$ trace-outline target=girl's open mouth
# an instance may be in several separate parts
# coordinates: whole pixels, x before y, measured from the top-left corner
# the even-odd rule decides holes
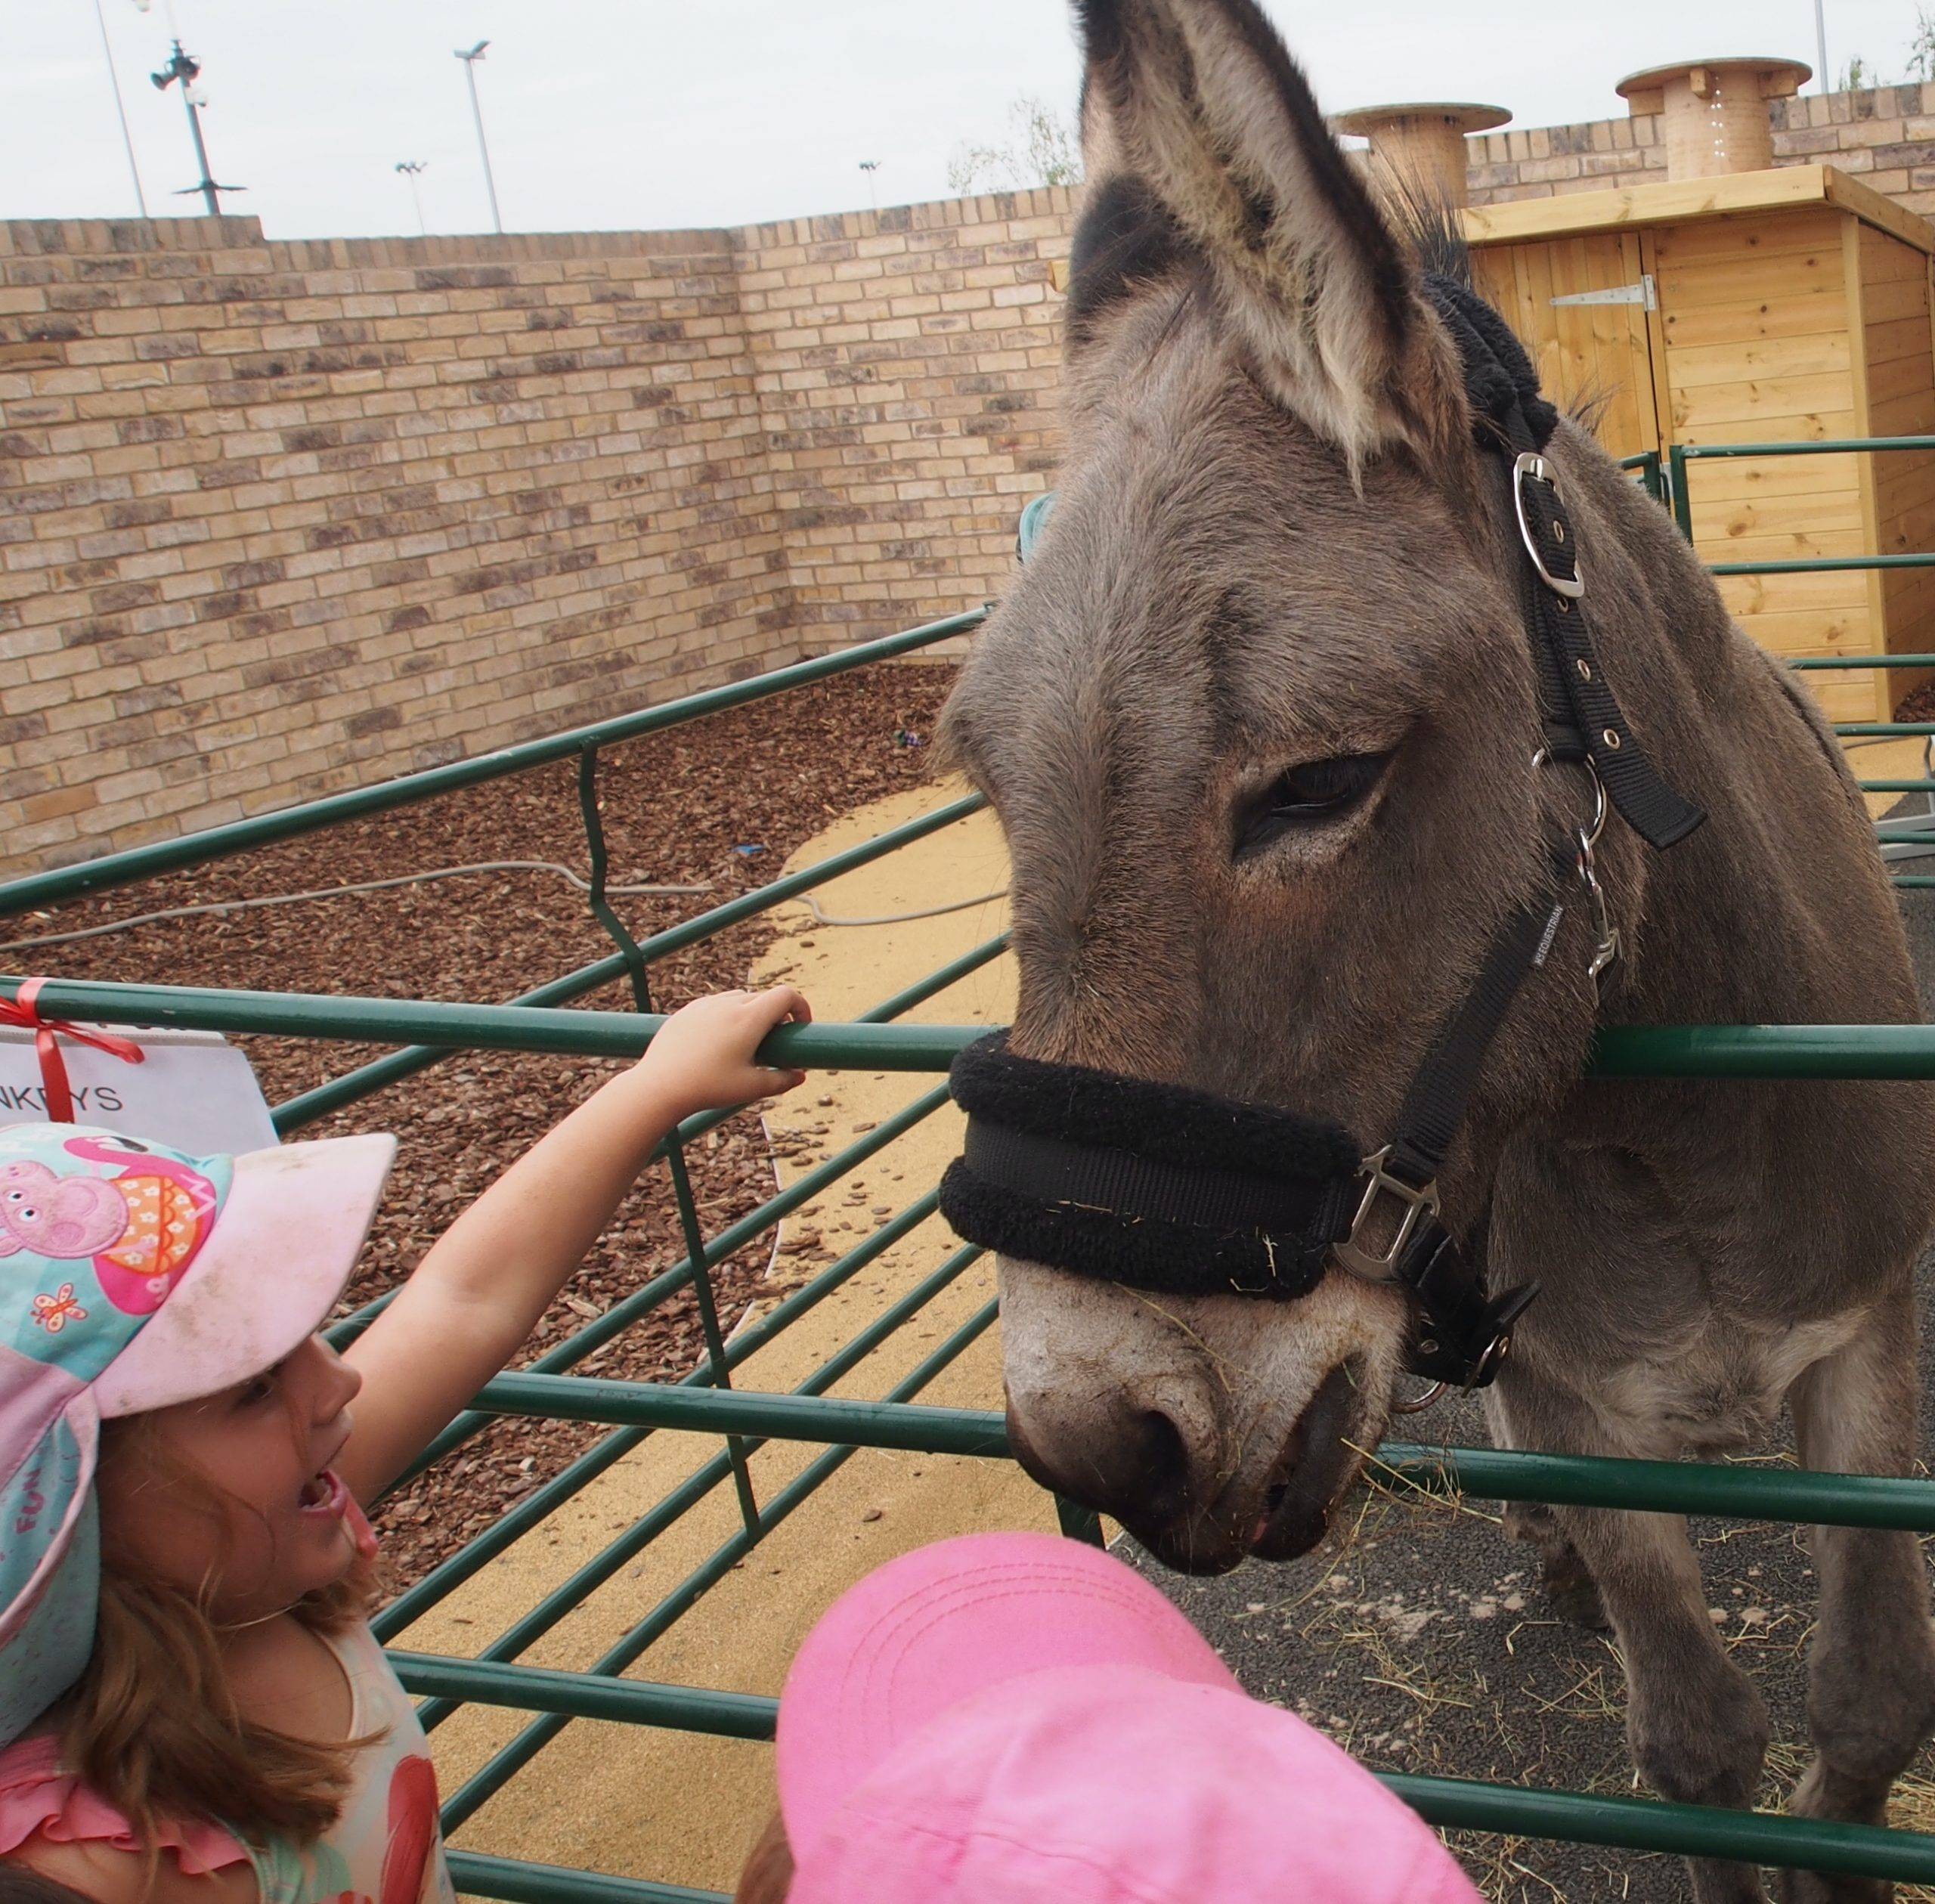
[[[330,1519],[342,1517],[349,1506],[350,1497],[343,1482],[333,1470],[324,1469],[311,1478],[304,1485],[299,1500],[300,1511],[305,1515]]]

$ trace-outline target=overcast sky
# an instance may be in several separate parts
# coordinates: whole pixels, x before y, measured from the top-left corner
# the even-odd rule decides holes
[[[948,159],[964,142],[998,143],[1017,94],[1070,107],[1079,78],[1065,5],[1045,0],[171,0],[187,50],[204,61],[205,125],[218,180],[249,187],[228,203],[280,237],[414,232],[416,218],[396,161],[423,160],[423,206],[432,231],[490,228],[458,47],[491,40],[477,74],[505,225],[512,230],[665,228],[735,223],[867,205],[871,189],[859,162],[873,159],[883,205],[946,195]],[[1327,109],[1411,98],[1497,102],[1528,126],[1615,115],[1614,82],[1629,70],[1682,57],[1751,51],[1815,60],[1814,0],[1267,0]],[[0,217],[125,216],[135,208],[92,0],[0,0]],[[101,0],[151,212],[182,215],[199,202],[171,195],[195,177],[179,93],[157,94],[147,76],[167,59],[170,0]],[[1912,0],[1825,0],[1831,67],[1857,53],[1887,79],[1903,76],[1916,10]]]

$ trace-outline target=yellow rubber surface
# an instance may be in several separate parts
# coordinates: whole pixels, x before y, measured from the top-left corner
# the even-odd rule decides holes
[[[1851,769],[1861,779],[1917,779],[1929,777],[1927,744],[1924,738],[1907,737],[1884,740],[1843,741]],[[1863,797],[1872,818],[1878,819],[1906,800],[1912,810],[1921,810],[1927,803],[1921,795],[1904,796],[1895,794],[1866,794]]]
[[[631,1677],[777,1695],[794,1649],[818,1617],[851,1583],[896,1553],[952,1534],[994,1527],[1054,1528],[1052,1501],[1007,1463],[861,1450],[630,1668]],[[769,1746],[603,1723],[576,1720],[454,1837],[463,1847],[729,1892],[773,1803]],[[658,1432],[398,1639],[410,1649],[474,1655],[720,1450],[717,1437]],[[849,1019],[992,937],[1006,925],[999,901],[906,924],[851,927],[820,925],[801,902],[776,915],[783,930],[754,977],[799,983],[823,1019]],[[527,1664],[580,1670],[590,1666],[739,1528],[729,1484],[690,1511],[523,1656]],[[898,1140],[785,1223],[784,1243],[819,1233],[819,1263],[782,1255],[772,1281],[777,1298],[932,1187],[959,1145],[959,1117],[949,1105]],[[1008,875],[998,830],[984,812],[830,884],[816,897],[833,918],[896,914],[1002,890]],[[929,1220],[750,1359],[735,1379],[748,1390],[791,1389],[958,1246],[938,1217]],[[790,1181],[939,1082],[921,1074],[819,1074],[768,1112],[775,1136],[801,1139],[800,1153],[779,1167]],[[994,1295],[992,1262],[983,1258],[831,1391],[853,1398],[881,1396]],[[440,1784],[447,1796],[522,1726],[528,1714],[469,1707],[432,1735]],[[1005,1023],[1013,1007],[1011,965],[1005,956],[915,1009],[909,1022]],[[844,817],[796,854],[787,869],[816,862],[958,796],[960,788],[928,788],[895,796]],[[999,1348],[992,1329],[920,1398],[937,1404],[999,1407]],[[822,1450],[774,1444],[751,1458],[756,1494],[767,1502]]]

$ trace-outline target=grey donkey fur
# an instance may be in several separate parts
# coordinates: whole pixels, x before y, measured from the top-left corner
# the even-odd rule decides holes
[[[1577,769],[1534,769],[1535,687],[1516,596],[1520,551],[1497,469],[1475,450],[1454,351],[1416,289],[1415,261],[1369,203],[1274,34],[1249,0],[1085,0],[1088,188],[1068,313],[1067,458],[1049,530],[971,653],[944,722],[945,744],[994,803],[1013,853],[1018,1049],[1327,1114],[1376,1144],[1430,1036],[1463,992],[1497,921],[1540,884],[1590,797]],[[1911,1274],[1935,1194],[1930,1092],[1919,1084],[1581,1081],[1595,1023],[1909,1020],[1918,1014],[1899,920],[1841,752],[1807,701],[1738,630],[1667,516],[1569,423],[1551,447],[1577,532],[1599,653],[1635,731],[1667,778],[1711,816],[1693,838],[1656,855],[1614,820],[1599,857],[1626,952],[1601,1005],[1586,975],[1594,938],[1579,903],[1512,1011],[1443,1184],[1448,1218],[1487,1252],[1494,1282],[1544,1284],[1490,1400],[1494,1435],[1512,1447],[1667,1459],[1757,1445],[1786,1405],[1810,1467],[1906,1473],[1918,1451]],[[1405,1321],[1392,1293],[1336,1273],[1298,1304],[1155,1299],[1012,1260],[1001,1266],[1010,1418],[1023,1458],[1043,1481],[1119,1516],[1168,1563],[1202,1571],[1307,1550],[1387,1423]],[[1701,1803],[1750,1803],[1768,1735],[1761,1699],[1715,1636],[1684,1525],[1674,1517],[1557,1508],[1514,1517],[1574,1602],[1602,1605],[1624,1654],[1634,1759],[1660,1793]],[[1809,1714],[1817,1754],[1793,1802],[1806,1815],[1879,1822],[1892,1784],[1935,1722],[1935,1664],[1922,1561],[1909,1534],[1820,1528]],[[1367,754],[1389,758],[1362,798],[1253,846],[1246,828],[1287,770]],[[1714,1862],[1690,1867],[1700,1900],[1760,1898],[1757,1872]],[[1884,1884],[1792,1872],[1785,1899],[1875,1899]]]

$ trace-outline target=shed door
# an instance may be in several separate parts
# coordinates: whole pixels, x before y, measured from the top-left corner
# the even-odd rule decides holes
[[[1639,234],[1612,233],[1476,247],[1472,259],[1475,286],[1505,317],[1532,354],[1545,394],[1570,412],[1596,412],[1598,439],[1610,454],[1618,458],[1660,447],[1654,385],[1650,316]]]

